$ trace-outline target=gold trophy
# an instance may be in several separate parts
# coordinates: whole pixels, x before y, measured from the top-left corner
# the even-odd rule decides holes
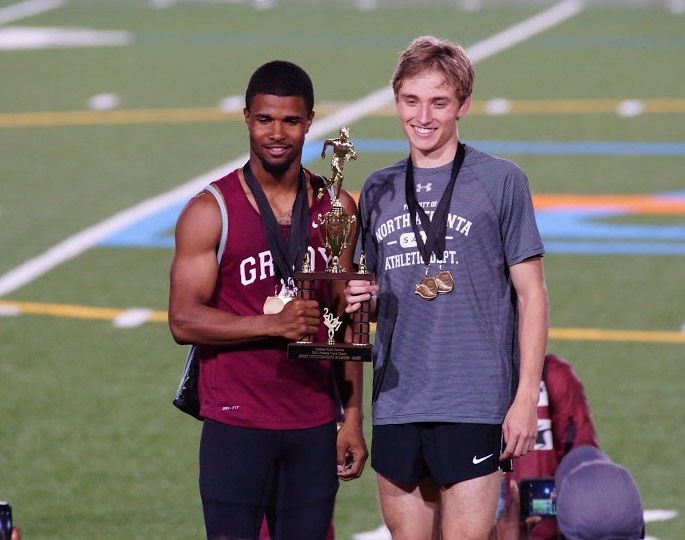
[[[357,217],[348,215],[339,200],[340,189],[344,178],[343,169],[345,162],[357,159],[357,154],[349,137],[349,128],[342,127],[338,138],[324,140],[321,156],[325,159],[327,146],[331,146],[333,150],[331,161],[332,176],[318,192],[317,198],[321,199],[326,191],[334,185],[330,209],[326,214],[318,216],[318,229],[321,242],[331,254],[331,260],[324,272],[311,272],[311,264],[307,253],[301,272],[296,272],[294,276],[299,297],[303,299],[314,299],[314,283],[318,280],[338,280],[347,281],[352,279],[373,280],[374,276],[367,272],[364,255],[362,251],[358,272],[349,271],[340,265],[339,257],[354,236],[357,224]],[[289,359],[315,360],[371,361],[372,346],[369,341],[370,327],[370,301],[366,301],[358,311],[351,315],[352,342],[337,342],[335,334],[343,324],[342,315],[336,315],[327,305],[322,308],[324,324],[328,329],[328,340],[323,343],[314,343],[314,336],[306,336],[301,340],[288,345],[288,355]]]

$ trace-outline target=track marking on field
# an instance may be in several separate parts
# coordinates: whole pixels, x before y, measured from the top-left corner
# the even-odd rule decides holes
[[[685,191],[635,195],[547,194],[532,193],[537,223],[545,245],[548,254],[601,254],[685,256],[685,222],[681,221],[685,213]],[[97,247],[133,249],[174,249],[173,229],[183,204],[182,202],[166,208],[102,240]],[[535,142],[522,143],[514,141],[468,141],[476,147],[497,155],[509,155],[512,151],[538,155]],[[378,152],[406,152],[406,141],[384,141],[360,139],[355,142],[356,149],[364,154]],[[620,155],[640,156],[659,149],[659,144],[645,142],[629,144]],[[303,161],[305,165],[320,154],[321,143],[309,141],[303,152]],[[664,149],[653,154],[685,156],[685,145],[677,149]],[[594,144],[590,141],[586,143],[569,143],[575,147],[570,154]],[[555,145],[557,155],[567,155],[563,145]],[[606,155],[617,155],[622,143],[616,143],[615,148]],[[649,216],[648,222],[640,224],[639,216]],[[359,193],[352,191],[351,195],[358,201]],[[534,148],[527,151],[529,143]]]
[[[112,321],[117,327],[130,327],[138,324],[143,317],[145,322],[167,323],[167,311],[157,311],[149,309],[139,308],[120,309],[116,308],[87,306],[70,304],[63,304],[28,302],[19,302],[0,300],[0,315],[12,316],[23,315],[34,315],[93,320],[105,320]]]
[[[190,123],[244,121],[242,113],[243,104],[242,97],[238,107],[235,100],[223,100],[217,107],[138,109],[58,111],[7,113],[0,114],[0,129],[105,125],[126,125]],[[606,114],[624,116],[631,116],[618,112],[624,100],[589,99],[585,100],[521,100],[517,101],[500,99],[485,101],[474,101],[469,112],[469,116],[494,116],[517,115],[523,116],[588,115]],[[685,99],[675,98],[673,99],[641,99],[642,106],[641,115],[654,114],[685,114]],[[316,106],[316,114],[330,114],[350,105],[342,102],[322,102]],[[395,107],[391,104],[370,112],[368,117],[392,117],[396,115]]]
[[[119,46],[131,44],[133,38],[131,33],[124,31],[100,31],[87,28],[58,27],[2,26],[8,23],[56,9],[64,6],[67,2],[60,0],[27,0],[27,1],[12,5],[0,9],[0,50],[28,50],[67,47],[102,46]]]
[[[604,195],[600,194],[586,195],[564,194],[532,194],[535,210],[570,209],[575,208],[585,210],[591,209],[636,214],[665,215],[685,215],[685,198],[671,198],[655,195]]]
[[[685,334],[678,332],[656,331],[624,330],[608,330],[588,328],[551,328],[549,332],[549,340],[577,341],[631,342],[650,343],[685,343]]]
[[[14,316],[27,315],[111,321],[114,326],[121,328],[129,328],[136,327],[149,322],[156,323],[167,323],[168,319],[166,311],[138,308],[121,309],[105,307],[98,307],[67,304],[56,304],[0,300],[0,316]],[[676,344],[685,342],[685,333],[668,331],[612,330],[589,328],[551,328],[548,336],[552,340],[585,341],[633,342]]]
[[[31,50],[52,48],[111,46],[121,46],[130,44],[134,37],[127,31],[100,31],[87,28],[28,27],[6,27],[0,29],[0,50]]]
[[[65,262],[86,251],[108,236],[166,207],[188,199],[213,180],[242,165],[249,158],[249,154],[244,154],[238,158],[205,173],[172,190],[142,202],[76,234],[8,272],[0,277],[0,297],[20,288]],[[467,52],[474,62],[481,60],[512,47],[580,13],[583,8],[583,2],[575,0],[566,0],[534,16],[468,48]],[[309,132],[309,138],[317,138],[363,118],[393,101],[393,92],[389,85],[366,96],[313,124]]]
[[[652,510],[644,510],[644,517],[646,522],[654,522],[671,520],[676,518],[679,513],[675,510],[671,510],[656,509]]]
[[[658,509],[650,510],[646,509],[643,514],[645,523],[658,522],[662,521],[666,521],[674,519],[678,516],[678,511],[674,510],[668,510]],[[646,540],[660,540],[656,537],[647,535],[643,538]]]
[[[65,5],[65,1],[61,0],[26,0],[26,1],[0,8],[0,26],[9,23],[56,9]]]
[[[149,321],[153,314],[152,310],[143,308],[133,308],[125,311],[113,319],[113,326],[120,328],[131,328],[140,326]]]

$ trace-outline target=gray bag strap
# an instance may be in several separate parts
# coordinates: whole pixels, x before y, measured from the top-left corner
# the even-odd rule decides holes
[[[217,187],[212,184],[208,184],[204,189],[213,195],[217,202],[221,213],[222,223],[222,227],[221,238],[217,250],[217,262],[219,265],[224,253],[227,240],[228,230],[228,215],[226,205],[223,196]],[[182,374],[179,386],[176,393],[176,399],[180,396],[189,373],[192,363],[196,361],[197,349],[195,345],[191,345],[188,351],[184,368]]]
[[[205,190],[212,194],[218,203],[220,209],[222,220],[222,228],[221,239],[217,251],[217,263],[220,263],[222,257],[224,252],[228,233],[228,215],[226,205],[223,196],[217,187],[212,184],[205,186]]]

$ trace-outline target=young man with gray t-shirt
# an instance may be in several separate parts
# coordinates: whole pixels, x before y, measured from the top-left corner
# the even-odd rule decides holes
[[[359,198],[363,237],[357,251],[364,250],[367,268],[377,277],[375,283],[353,279],[347,286],[348,313],[357,310],[360,302],[371,298],[377,317],[374,360],[372,466],[377,473],[382,513],[394,540],[430,539],[441,534],[443,540],[486,538],[494,520],[501,480],[500,462],[525,454],[534,444],[537,432],[536,409],[548,328],[548,303],[542,263],[543,245],[537,228],[527,178],[515,163],[489,155],[459,141],[457,124],[470,108],[474,73],[472,65],[461,46],[428,36],[415,39],[401,55],[392,80],[399,120],[410,144],[410,157],[370,175]]]

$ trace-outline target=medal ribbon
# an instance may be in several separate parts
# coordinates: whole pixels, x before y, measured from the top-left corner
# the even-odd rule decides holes
[[[430,264],[430,257],[433,252],[439,262],[443,259],[445,250],[447,221],[451,199],[457,176],[465,158],[465,149],[463,143],[459,143],[452,166],[450,180],[441,198],[431,221],[423,208],[419,205],[416,197],[414,181],[414,167],[410,156],[408,156],[405,186],[405,193],[412,227],[415,235],[417,246],[427,268]],[[426,235],[426,243],[421,236],[417,221],[417,213],[420,219],[423,229]]]
[[[301,172],[301,177],[296,197],[293,205],[291,225],[287,240],[284,242],[279,226],[272,209],[259,183],[252,172],[248,161],[243,168],[244,177],[248,186],[252,192],[258,207],[264,227],[267,240],[276,268],[276,281],[284,280],[287,286],[294,286],[294,268],[300,268],[308,245],[309,213],[305,173],[302,167]]]

